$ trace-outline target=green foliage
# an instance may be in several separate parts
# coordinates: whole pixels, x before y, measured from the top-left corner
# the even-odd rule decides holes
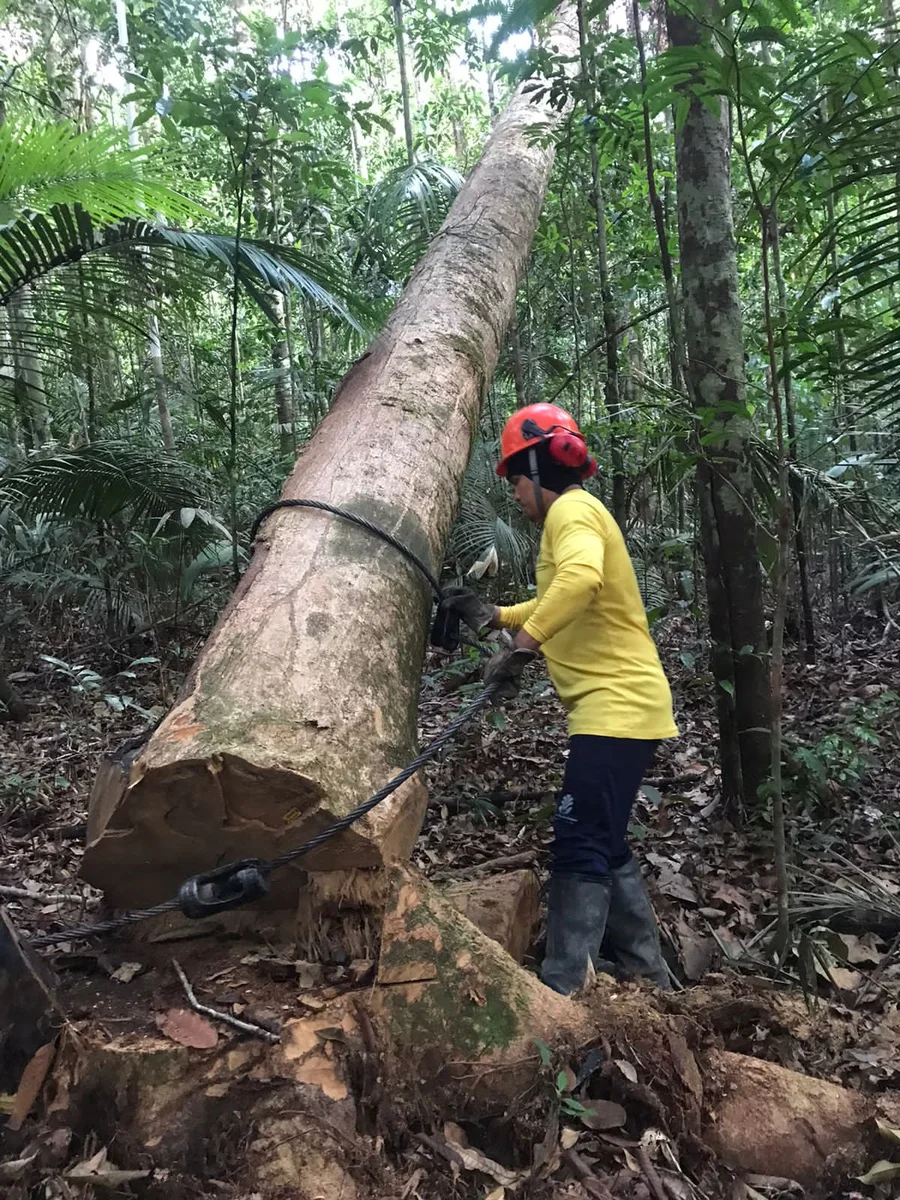
[[[44,596],[126,624],[221,592],[254,513],[277,493],[294,456],[329,410],[335,386],[387,312],[444,219],[512,86],[543,71],[537,90],[566,112],[534,251],[519,293],[516,331],[502,347],[448,548],[448,568],[460,577],[481,562],[487,591],[523,596],[531,580],[535,539],[492,470],[498,431],[515,405],[556,396],[577,415],[602,466],[593,491],[611,504],[613,469],[624,475],[626,531],[647,608],[654,620],[699,609],[697,519],[690,483],[698,449],[713,440],[707,413],[692,414],[672,346],[661,249],[648,191],[648,147],[678,294],[674,132],[694,99],[716,113],[724,99],[735,117],[732,171],[748,380],[746,409],[763,566],[774,568],[779,466],[770,419],[756,192],[777,210],[784,311],[776,312],[779,372],[794,409],[791,474],[810,533],[815,571],[831,573],[832,590],[879,602],[900,587],[897,478],[900,260],[896,182],[900,165],[900,48],[871,4],[848,0],[824,10],[781,0],[732,0],[704,17],[698,45],[660,50],[660,15],[643,10],[641,26],[647,70],[643,81],[633,32],[605,2],[583,4],[585,72],[532,33],[553,10],[542,0],[492,2],[458,9],[437,0],[403,3],[417,161],[408,166],[400,123],[400,85],[389,8],[362,4],[285,28],[264,11],[239,16],[215,0],[130,11],[130,63],[114,52],[109,15],[75,0],[72,25],[98,55],[94,77],[67,23],[51,27],[16,0],[6,19],[34,50],[8,78],[0,140],[0,416],[0,565],[16,599],[6,612],[24,620]],[[601,293],[594,164],[603,196],[610,295]],[[602,335],[606,301],[620,328],[611,359]],[[174,453],[159,454],[161,413],[171,422]],[[618,372],[618,409],[606,408],[610,363]],[[147,353],[149,319],[159,330],[160,357],[152,364]],[[123,121],[131,105],[136,119],[129,149]],[[827,760],[851,757],[837,746],[820,750]]]
[[[108,520],[127,510],[132,523],[144,523],[166,517],[174,510],[196,506],[199,499],[198,480],[186,465],[141,447],[112,443],[95,443],[73,451],[35,460],[0,479],[0,505],[8,505],[24,515],[39,514],[72,520],[82,518],[94,521]]]
[[[7,120],[0,128],[0,223],[4,228],[26,216],[47,215],[56,209],[85,211],[98,226],[109,225],[126,218],[142,216],[151,220],[158,211],[165,211],[172,221],[190,220],[202,214],[198,206],[187,199],[167,177],[157,155],[151,163],[151,147],[131,149],[125,144],[121,131],[108,127],[81,132],[67,120],[48,125],[33,120]]]
[[[462,176],[452,167],[425,160],[391,171],[371,189],[360,237],[359,261],[369,260],[398,280],[405,280],[427,248],[428,244],[438,229],[463,182]]]
[[[813,816],[836,816],[847,797],[860,796],[877,763],[883,733],[895,727],[900,714],[900,694],[886,690],[874,701],[854,704],[845,709],[835,727],[812,743],[801,743],[792,738],[786,742],[785,793],[799,810]]]

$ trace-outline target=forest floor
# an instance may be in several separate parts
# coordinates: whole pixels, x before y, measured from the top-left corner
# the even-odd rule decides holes
[[[761,808],[736,828],[722,810],[715,756],[715,718],[711,679],[702,667],[694,624],[674,617],[656,630],[675,696],[681,737],[662,746],[635,811],[632,832],[661,922],[666,956],[680,987],[745,997],[757,985],[806,998],[810,1020],[788,1028],[757,1020],[736,1021],[725,1047],[869,1092],[900,1087],[900,695],[893,689],[900,674],[900,640],[882,639],[883,624],[860,614],[824,638],[816,665],[806,666],[798,649],[789,646],[785,710],[795,933],[791,949],[779,964],[768,946],[773,931],[774,883],[770,824]],[[100,898],[77,879],[87,800],[98,761],[171,705],[201,634],[160,645],[90,646],[74,627],[65,646],[24,642],[8,668],[33,713],[27,724],[0,726],[0,901],[25,935],[92,917]],[[544,877],[554,794],[561,778],[566,741],[564,715],[544,676],[535,674],[517,700],[472,726],[429,772],[430,807],[413,861],[436,882],[473,878],[532,864]],[[145,968],[132,969],[133,951],[114,945],[64,947],[53,959],[82,1003],[73,1016],[97,1020],[100,993],[108,1022],[137,1006],[148,1029],[166,1028],[162,1008],[179,1000],[177,980],[154,990]],[[482,1171],[471,1178],[420,1144],[395,1169],[393,1196],[502,1196]],[[422,686],[422,740],[437,732],[479,686],[476,662],[430,658]],[[623,1139],[583,1131],[577,1144],[581,1161],[613,1181],[613,1193],[646,1198],[651,1190]],[[298,980],[301,989],[348,987],[358,964],[337,962]],[[547,1195],[581,1197],[592,1192],[563,1168]],[[242,1012],[248,1000],[230,985],[226,1001]],[[832,1195],[872,1195],[858,1183]],[[195,978],[215,979],[214,961]],[[255,1012],[271,1017],[257,991]],[[761,1195],[781,1193],[761,1181]],[[827,1011],[827,1037],[817,1016]]]

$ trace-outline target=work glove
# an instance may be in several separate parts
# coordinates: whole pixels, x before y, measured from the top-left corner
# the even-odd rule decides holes
[[[452,611],[477,634],[486,628],[490,628],[494,617],[495,606],[481,599],[473,589],[464,587],[452,587],[443,590],[440,609]]]
[[[498,683],[494,699],[513,699],[518,694],[522,672],[537,656],[537,652],[521,648],[500,650],[491,657],[484,670],[483,678],[486,688]]]

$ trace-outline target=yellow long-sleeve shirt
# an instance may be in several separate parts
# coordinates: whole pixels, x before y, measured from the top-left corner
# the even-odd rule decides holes
[[[677,736],[670,690],[650,633],[634,570],[620,529],[606,508],[590,494],[580,489],[564,493],[550,506],[544,524],[536,570],[537,598],[519,605],[499,608],[500,622],[507,629],[523,629],[540,643],[553,684],[569,716],[569,733],[653,740]]]

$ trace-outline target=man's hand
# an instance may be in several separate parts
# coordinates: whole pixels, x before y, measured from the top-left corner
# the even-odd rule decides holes
[[[526,648],[502,649],[492,656],[485,668],[483,677],[486,688],[498,684],[495,694],[496,699],[513,699],[518,693],[522,673],[527,665],[537,657],[536,652]]]
[[[538,652],[541,644],[534,638],[522,629],[516,635],[513,642],[514,648]]]
[[[477,634],[487,628],[493,628],[497,611],[496,607],[481,599],[473,589],[462,587],[452,587],[444,590],[442,594],[441,608],[455,611],[461,620]]]

